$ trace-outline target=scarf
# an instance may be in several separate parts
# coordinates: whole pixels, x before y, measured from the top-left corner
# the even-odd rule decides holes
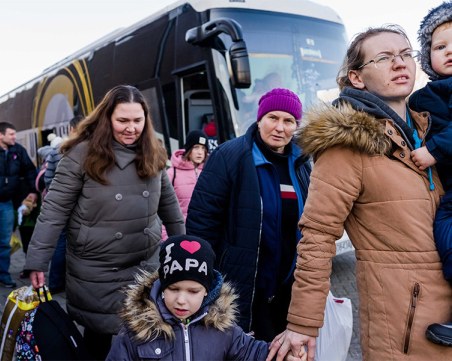
[[[349,87],[347,87],[342,90],[337,99],[333,101],[333,105],[337,107],[339,105],[343,102],[349,103],[355,110],[364,112],[372,115],[379,119],[391,119],[403,138],[407,143],[410,149],[413,150],[414,146],[413,130],[408,125],[396,112],[377,96],[367,91],[359,90]]]

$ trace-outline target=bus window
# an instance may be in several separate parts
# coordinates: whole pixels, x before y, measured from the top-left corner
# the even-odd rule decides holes
[[[209,92],[205,90],[196,90],[192,91],[189,91],[184,94],[184,106],[186,117],[186,133],[192,130],[197,130],[202,129],[205,118],[207,114],[212,114],[213,110],[212,103]]]
[[[210,90],[208,86],[207,75],[205,71],[199,71],[189,75],[183,76],[181,80],[183,99],[183,112],[184,126],[183,133],[186,134],[192,130],[201,130],[207,114],[213,114],[213,108]]]

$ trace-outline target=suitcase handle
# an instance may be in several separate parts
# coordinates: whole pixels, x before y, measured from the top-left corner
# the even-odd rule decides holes
[[[53,299],[52,298],[52,297],[47,285],[42,286],[44,287],[40,287],[36,290],[40,303],[47,302]]]

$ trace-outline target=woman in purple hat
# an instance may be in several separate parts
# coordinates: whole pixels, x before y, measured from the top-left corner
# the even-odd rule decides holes
[[[308,158],[302,156],[301,149],[293,142],[294,134],[301,120],[302,105],[297,95],[288,89],[276,88],[260,97],[256,122],[250,126],[245,135],[224,143],[212,153],[199,178],[192,196],[187,215],[187,233],[203,238],[211,243],[217,255],[216,268],[225,275],[226,279],[233,282],[239,294],[240,325],[246,332],[254,331],[256,338],[269,341],[277,334],[285,329],[296,257],[296,245],[301,236],[296,224],[302,212],[307,193],[311,168]]]

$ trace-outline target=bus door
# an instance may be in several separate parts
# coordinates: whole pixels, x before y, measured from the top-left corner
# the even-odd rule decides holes
[[[167,150],[171,150],[170,133],[168,122],[168,118],[164,109],[164,97],[159,79],[152,79],[137,85],[143,95],[149,107],[150,115],[155,132],[156,132],[157,138],[161,140]]]
[[[194,71],[180,76],[180,89],[182,109],[182,113],[180,118],[179,137],[179,147],[181,148],[185,142],[186,136],[191,130],[205,130],[207,125],[211,126],[214,121],[214,108],[212,100],[212,93],[209,87],[207,73],[204,68],[198,68]],[[212,133],[209,133],[212,137],[216,136]]]

